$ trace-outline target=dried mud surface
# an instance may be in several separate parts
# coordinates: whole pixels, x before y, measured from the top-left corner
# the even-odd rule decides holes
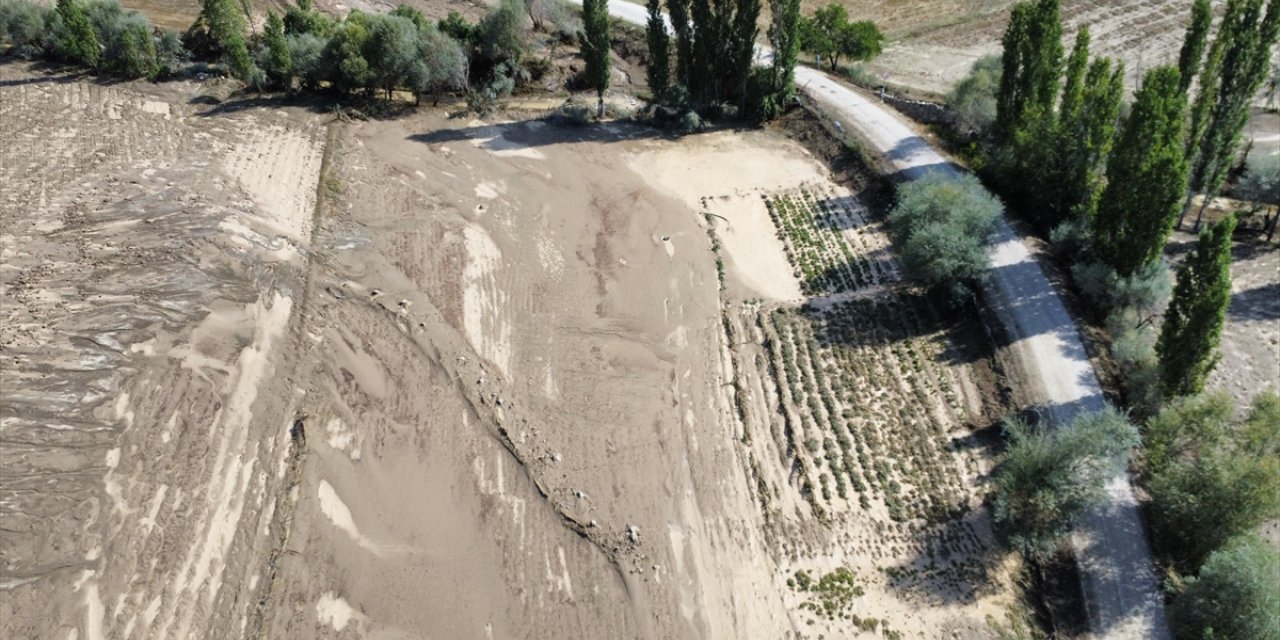
[[[0,149],[0,280],[3,284],[0,528],[0,636],[102,638],[342,637],[346,638],[779,637],[858,635],[869,618],[909,636],[988,637],[1010,600],[982,504],[986,454],[973,433],[991,418],[991,372],[962,335],[902,284],[873,211],[799,146],[768,132],[726,132],[674,141],[630,124],[569,129],[539,122],[480,122],[425,112],[390,121],[342,122],[300,107],[241,108],[207,99],[210,87],[192,83],[106,85],[0,64],[0,136],[17,142]],[[844,228],[815,227],[818,260],[839,260],[839,241],[866,253],[848,285],[818,292],[794,263],[801,240],[777,229],[770,203],[807,192],[839,204]],[[841,619],[814,615],[809,594],[786,584],[798,569],[818,575],[850,567],[861,590]],[[826,465],[855,427],[869,454],[890,466]],[[818,475],[869,478],[866,500],[817,492]],[[877,308],[913,328],[901,336],[888,326],[860,333],[856,319]],[[789,378],[781,353],[803,353]]]

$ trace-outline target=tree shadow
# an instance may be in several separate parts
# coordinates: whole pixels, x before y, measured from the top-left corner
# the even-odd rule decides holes
[[[819,343],[822,347],[869,348],[888,348],[896,351],[907,347],[906,343],[921,338],[940,338],[945,347],[934,361],[944,366],[963,365],[990,358],[995,345],[982,323],[981,316],[972,307],[956,309],[944,293],[896,284],[891,294],[849,298],[833,302],[819,312],[811,306],[809,316],[819,321],[821,330],[815,332]],[[890,258],[886,249],[886,260]]]
[[[885,570],[890,588],[908,600],[923,600],[926,605],[942,606],[971,604],[996,588],[991,579],[993,572],[1008,553],[997,544],[991,525],[989,511],[984,506],[955,514],[943,522],[929,526],[915,534],[915,543],[921,547],[912,557]]]
[[[0,88],[40,84],[66,84],[74,82],[90,82],[102,85],[111,84],[110,79],[93,75],[86,70],[46,60],[26,60],[15,57],[0,57],[0,65],[14,65],[27,64],[27,71],[41,73],[45,75],[31,77],[0,80]]]
[[[555,122],[551,117],[537,120],[442,129],[409,135],[407,139],[426,144],[442,144],[467,141],[477,142],[480,148],[490,151],[499,152],[564,144],[595,143],[615,143],[649,139],[676,140],[684,136],[673,132],[635,123],[621,122],[590,123],[580,125]]]
[[[1228,314],[1234,318],[1243,320],[1274,321],[1280,318],[1280,281],[1263,285],[1234,294],[1231,298]]]

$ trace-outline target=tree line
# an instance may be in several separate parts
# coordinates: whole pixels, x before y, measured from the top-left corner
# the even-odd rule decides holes
[[[531,30],[544,29],[554,42],[580,42],[587,62],[588,84],[602,93],[607,86],[609,37],[605,0],[595,0],[584,6],[584,16],[605,15],[604,19],[581,21],[561,3],[550,0],[503,0],[477,23],[471,23],[455,12],[436,22],[404,4],[384,15],[353,11],[339,19],[315,10],[310,0],[299,0],[282,14],[269,11],[260,32],[251,32],[248,5],[234,0],[202,0],[200,14],[186,33],[155,29],[140,12],[122,10],[117,0],[61,0],[51,9],[31,0],[4,0],[0,2],[0,35],[10,43],[10,52],[23,57],[42,57],[86,68],[92,72],[128,78],[160,79],[172,75],[192,59],[218,64],[254,90],[310,91],[327,90],[345,94],[390,97],[397,89],[436,98],[446,92],[464,92],[472,103],[488,103],[530,79]]]
[[[766,65],[757,59],[755,49],[761,5],[760,0],[666,0],[665,7],[669,20],[664,20],[662,0],[648,0],[646,32],[649,54],[646,77],[654,102],[702,113],[721,114],[730,113],[756,120],[768,120],[779,114],[794,94],[794,70],[802,51],[813,54],[834,71],[841,58],[868,59],[879,54],[884,37],[870,21],[850,22],[845,7],[834,3],[819,9],[810,17],[802,16],[799,0],[769,0],[770,18],[766,33],[773,55]]]
[[[1162,256],[1170,234],[1189,209],[1193,193],[1203,193],[1206,201],[1220,191],[1231,168],[1238,165],[1239,143],[1251,100],[1268,76],[1271,50],[1280,34],[1280,0],[1229,0],[1215,33],[1209,0],[1196,0],[1176,66],[1160,66],[1146,71],[1131,103],[1124,103],[1123,63],[1091,54],[1088,26],[1078,29],[1070,51],[1066,50],[1058,0],[1033,0],[1014,5],[998,59],[982,60],[948,98],[961,126],[973,132],[976,168],[1013,207],[1043,230],[1070,265],[1074,283],[1096,307],[1112,337],[1112,356],[1123,368],[1129,404],[1154,410],[1161,399],[1199,393],[1214,364],[1230,287],[1229,258],[1232,221],[1222,221],[1203,238],[1171,282]],[[1264,199],[1280,178],[1252,171],[1244,186]]]
[[[947,98],[979,171],[1011,205],[1048,235],[1055,252],[1069,264],[1073,282],[1103,320],[1111,360],[1118,365],[1130,416],[1111,411],[1050,430],[1013,421],[1006,428],[1010,444],[996,476],[995,517],[1008,539],[1037,563],[1056,553],[1084,510],[1099,502],[1101,483],[1137,449],[1132,464],[1150,496],[1148,515],[1156,551],[1169,571],[1170,619],[1179,638],[1272,638],[1280,635],[1279,584],[1259,569],[1280,567],[1276,551],[1250,537],[1258,525],[1280,515],[1280,397],[1261,393],[1244,417],[1236,417],[1229,397],[1204,393],[1205,384],[1220,359],[1219,344],[1231,295],[1231,249],[1236,220],[1232,215],[1207,225],[1192,204],[1195,193],[1211,200],[1241,161],[1240,139],[1251,102],[1269,74],[1271,50],[1280,34],[1280,0],[1228,0],[1216,30],[1209,0],[1195,0],[1176,66],[1159,66],[1146,71],[1130,103],[1125,101],[1122,63],[1092,54],[1088,26],[1078,29],[1066,47],[1058,0],[1030,0],[1013,6],[999,56],[981,60]],[[1279,201],[1280,165],[1274,170],[1250,169],[1236,189],[1263,202]],[[1171,232],[1193,213],[1197,239],[1172,276],[1163,255]]]

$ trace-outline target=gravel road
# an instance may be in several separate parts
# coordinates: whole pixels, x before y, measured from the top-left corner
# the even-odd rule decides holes
[[[1023,396],[1032,404],[1042,407],[1052,424],[1063,424],[1079,413],[1103,408],[1103,396],[1074,321],[1021,236],[1002,218],[991,249],[992,270],[985,290],[1008,332],[1022,369]],[[1158,581],[1139,508],[1127,475],[1120,474],[1108,483],[1109,504],[1089,513],[1075,538],[1092,636],[1105,639],[1150,638],[1162,640],[1172,637],[1165,622]],[[796,68],[796,84],[842,131],[848,130],[885,157],[907,178],[916,179],[932,171],[962,172],[888,108],[810,67]],[[608,6],[611,15],[634,24],[644,25],[648,19],[643,6],[616,1]],[[762,46],[756,56],[766,60],[772,53]]]

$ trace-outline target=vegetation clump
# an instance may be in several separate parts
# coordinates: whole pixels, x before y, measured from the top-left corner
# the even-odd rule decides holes
[[[1269,543],[1250,537],[1238,541],[1210,555],[1199,575],[1188,580],[1184,591],[1174,599],[1169,611],[1171,624],[1177,637],[1191,639],[1224,638],[1234,640],[1270,640],[1280,636],[1280,555]]]
[[[927,286],[946,288],[958,293],[979,280],[989,267],[986,249],[1004,207],[973,175],[951,176],[936,171],[921,179],[904,184],[899,188],[897,204],[890,215],[893,237],[908,273]]]
[[[1105,500],[1104,484],[1125,468],[1130,450],[1139,443],[1138,431],[1123,414],[1111,407],[1100,412],[1081,415],[1070,422],[1052,429],[1030,425],[1018,419],[1005,420],[1008,448],[996,474],[993,509],[994,517],[1012,547],[1038,563],[1042,563],[1058,552],[1067,535],[1087,509]]]
[[[1265,521],[1280,515],[1280,398],[1272,393],[1260,394],[1242,420],[1233,419],[1233,400],[1221,393],[1178,398],[1148,422],[1144,435],[1145,475],[1151,495],[1151,516],[1157,551],[1177,570],[1193,574],[1210,554],[1226,545],[1230,539],[1244,535]]]

